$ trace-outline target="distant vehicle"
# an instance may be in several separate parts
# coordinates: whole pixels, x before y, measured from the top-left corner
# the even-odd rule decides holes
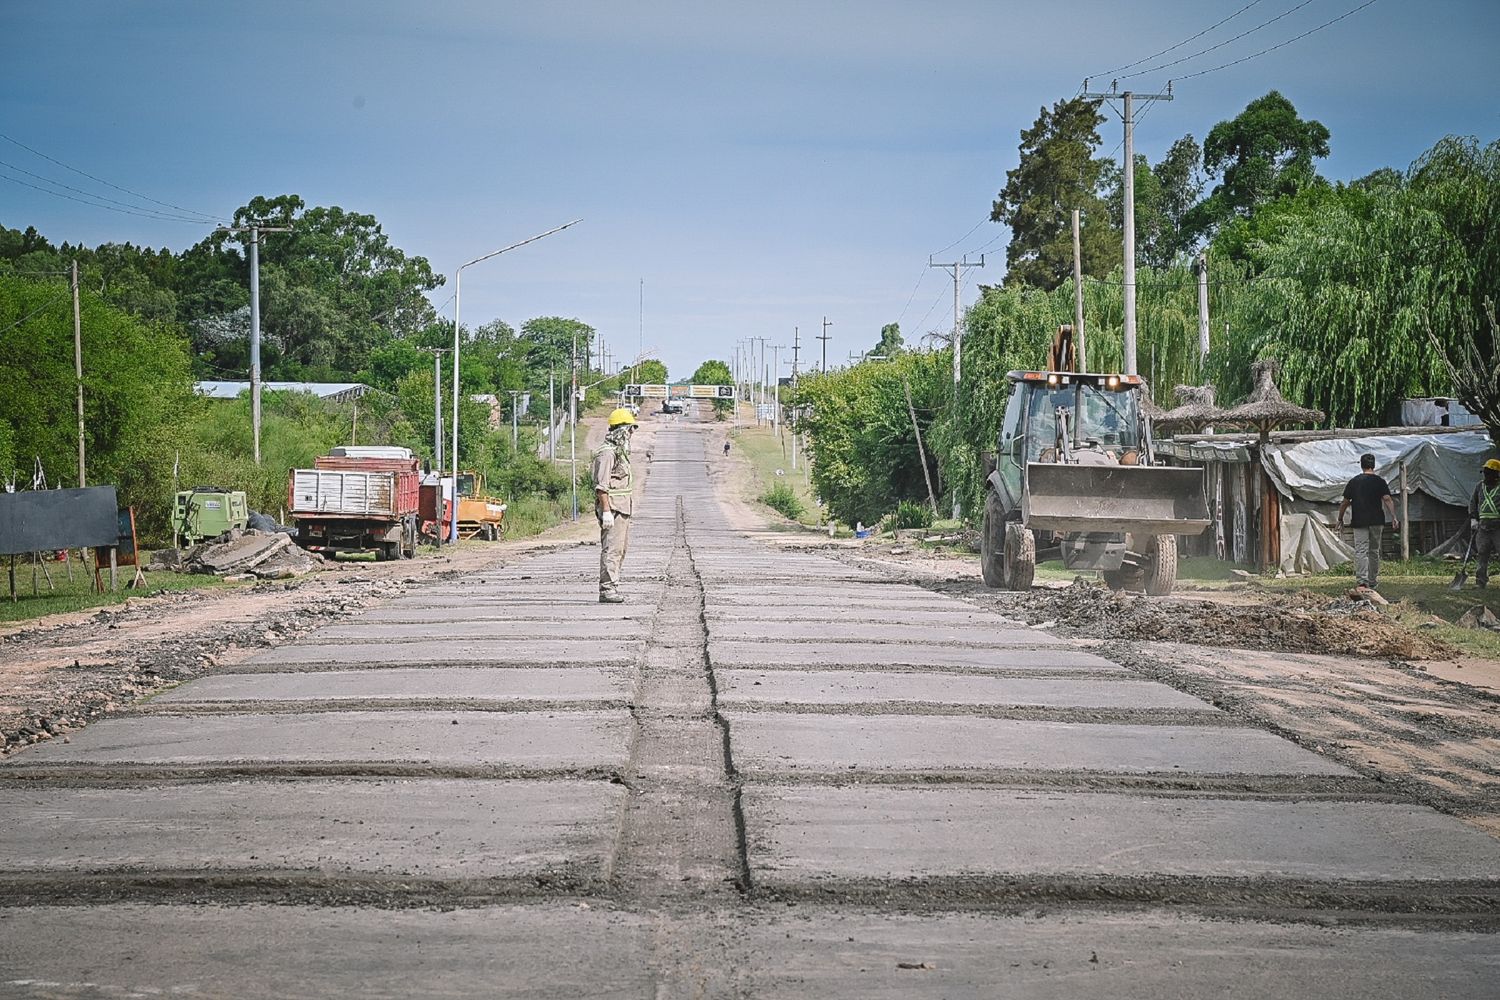
[[[302,548],[326,553],[374,551],[379,559],[414,558],[418,539],[420,475],[416,458],[404,447],[336,447],[330,455],[316,458],[313,469],[292,469],[289,477],[288,510],[297,528],[295,539]]]
[[[686,403],[680,400],[669,400],[663,400],[661,412],[665,414],[682,414],[686,412]]]

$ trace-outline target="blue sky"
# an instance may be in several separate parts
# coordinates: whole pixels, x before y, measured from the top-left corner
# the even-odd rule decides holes
[[[3,2],[0,130],[67,164],[153,198],[223,218],[254,195],[287,193],[376,215],[395,243],[451,278],[433,298],[452,316],[451,273],[457,264],[575,217],[585,221],[567,232],[464,272],[464,323],[560,314],[592,323],[620,357],[637,347],[639,281],[645,280],[644,344],[657,347],[676,377],[752,335],[790,344],[797,326],[809,348],[825,314],[831,321],[830,361],[875,343],[881,324],[899,319],[909,340],[951,323],[951,282],[925,262],[987,248],[987,269],[970,272],[963,301],[1003,275],[1004,230],[983,220],[1040,106],[1075,93],[1084,75],[1102,73],[1171,46],[1245,6],[1248,0],[1189,2],[702,3],[205,2]],[[1333,132],[1325,176],[1351,179],[1383,165],[1403,167],[1445,133],[1500,136],[1500,2],[1380,0],[1345,20],[1265,56],[1174,85],[1176,101],[1151,108],[1138,129],[1137,148],[1154,159],[1185,132],[1198,136],[1274,87]],[[76,242],[124,241],[181,249],[205,235],[206,227],[110,213],[0,180],[0,222]],[[1217,51],[1127,82],[1140,92],[1279,43],[1358,6],[1358,0],[1265,0],[1147,67],[1226,41]],[[1,141],[0,160],[72,185],[127,199]],[[1291,9],[1285,17],[1237,41],[1234,36]],[[1106,150],[1120,138],[1106,125]]]

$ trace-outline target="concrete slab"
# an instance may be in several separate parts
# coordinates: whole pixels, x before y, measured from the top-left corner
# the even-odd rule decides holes
[[[1035,648],[984,648],[903,646],[898,644],[817,642],[792,643],[788,642],[711,641],[708,654],[716,667],[724,668],[805,666],[814,668],[877,666],[892,668],[961,668],[972,671],[1075,672],[1079,671],[1126,672],[1118,665],[1043,633],[1034,633]]]
[[[458,621],[601,622],[618,622],[649,621],[655,616],[655,608],[638,605],[600,605],[596,600],[587,604],[534,603],[458,602],[443,606],[396,603],[366,611],[355,620],[367,622],[392,623],[426,623],[439,624]]]
[[[863,616],[851,616],[836,624],[789,619],[758,623],[710,621],[708,631],[711,641],[753,640],[775,642],[804,642],[814,640],[826,642],[926,644],[936,646],[962,645],[971,648],[1026,645],[1056,640],[1046,633],[1015,626],[1001,621],[960,625],[928,625],[895,621],[873,621]]]
[[[959,625],[1005,625],[1013,627],[1018,623],[976,608],[962,607],[927,608],[894,610],[889,608],[873,609],[862,608],[854,609],[838,603],[826,603],[811,607],[784,606],[764,607],[744,605],[732,607],[717,606],[714,610],[704,612],[709,626],[744,623],[821,622],[836,625],[847,623],[852,620],[938,626]]]
[[[625,759],[631,724],[625,712],[570,712],[530,713],[383,711],[334,713],[309,713],[123,717],[96,723],[72,735],[70,742],[53,741],[28,748],[0,763],[0,770],[36,764],[186,766],[226,763],[392,763],[443,766],[506,766],[535,769],[621,766]]]
[[[432,699],[486,702],[539,701],[547,702],[622,699],[628,692],[631,676],[626,670],[609,671],[593,667],[530,669],[438,668],[225,674],[201,678],[167,691],[152,699],[152,704],[209,704],[221,702],[365,701],[402,701]]]
[[[309,666],[333,664],[343,666],[381,665],[410,666],[424,664],[443,666],[466,666],[486,663],[528,665],[556,663],[591,665],[618,665],[632,663],[641,648],[639,643],[603,640],[588,641],[531,639],[492,640],[443,640],[439,638],[421,642],[398,643],[382,642],[343,642],[335,644],[298,644],[267,650],[243,661],[245,666]]]
[[[656,975],[649,962],[652,931],[648,919],[602,908],[585,910],[570,902],[544,905],[421,910],[277,906],[163,906],[41,907],[0,911],[0,993],[19,998],[166,996],[187,998],[268,997],[450,1000],[470,997],[625,1000],[653,999]]]
[[[1137,709],[1212,710],[1207,703],[1159,683],[1141,680],[1059,679],[883,671],[805,671],[727,670],[716,673],[720,705],[749,704],[772,706],[779,704],[919,704]]]
[[[356,621],[320,628],[299,639],[299,643],[378,642],[432,642],[435,638],[458,640],[514,639],[571,640],[635,639],[643,637],[649,626],[648,622],[637,619],[615,621],[567,621],[547,622],[496,620],[468,620],[444,623],[440,629],[429,623],[410,624]]]
[[[1456,819],[1423,807],[1358,802],[1223,800],[1096,793],[937,788],[845,787],[798,788],[749,786],[743,796],[752,869],[758,881],[787,882],[826,876],[881,879],[959,875],[1056,875],[1270,877],[1321,880],[1495,880],[1500,886],[1500,843]]]
[[[1275,775],[1349,775],[1353,772],[1268,733],[1252,729],[1209,726],[1142,726],[940,716],[784,714],[729,712],[736,767],[743,771],[791,771],[845,773],[862,771],[959,771],[977,769],[1072,770],[1132,773]]]
[[[341,876],[353,873],[450,879],[522,877],[565,870],[586,879],[603,878],[611,855],[625,789],[603,781],[398,780],[237,781],[123,788],[0,789],[0,810],[10,821],[0,826],[0,868],[10,873],[91,872],[138,869],[173,872],[313,872]]]
[[[1381,996],[1412,1000],[1492,1000],[1500,972],[1500,937],[1475,933],[1348,926],[1283,925],[1267,922],[1212,920],[1160,910],[1113,913],[1056,911],[1022,916],[959,914],[910,916],[841,912],[803,905],[779,918],[746,926],[741,937],[748,990],[758,1000],[910,1000],[914,998],[965,1000],[1023,997],[1029,1000],[1185,1000],[1189,998],[1367,1000]]]

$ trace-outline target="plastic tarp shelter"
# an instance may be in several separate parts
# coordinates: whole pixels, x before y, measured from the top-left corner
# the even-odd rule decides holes
[[[1466,507],[1485,461],[1497,454],[1487,434],[1482,431],[1439,434],[1390,435],[1267,444],[1261,447],[1261,464],[1279,492],[1291,498],[1325,504],[1340,503],[1346,483],[1359,472],[1359,457],[1367,452],[1375,455],[1377,472],[1397,490],[1401,465],[1406,467],[1406,486],[1412,492],[1421,492],[1453,507]],[[1318,572],[1352,560],[1352,551],[1332,526],[1332,514],[1304,511],[1283,513],[1281,525],[1282,571]]]

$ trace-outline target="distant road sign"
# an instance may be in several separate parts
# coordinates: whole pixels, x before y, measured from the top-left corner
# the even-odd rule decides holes
[[[624,389],[624,395],[628,397],[647,398],[668,398],[668,386],[664,385],[642,384],[627,384]]]

